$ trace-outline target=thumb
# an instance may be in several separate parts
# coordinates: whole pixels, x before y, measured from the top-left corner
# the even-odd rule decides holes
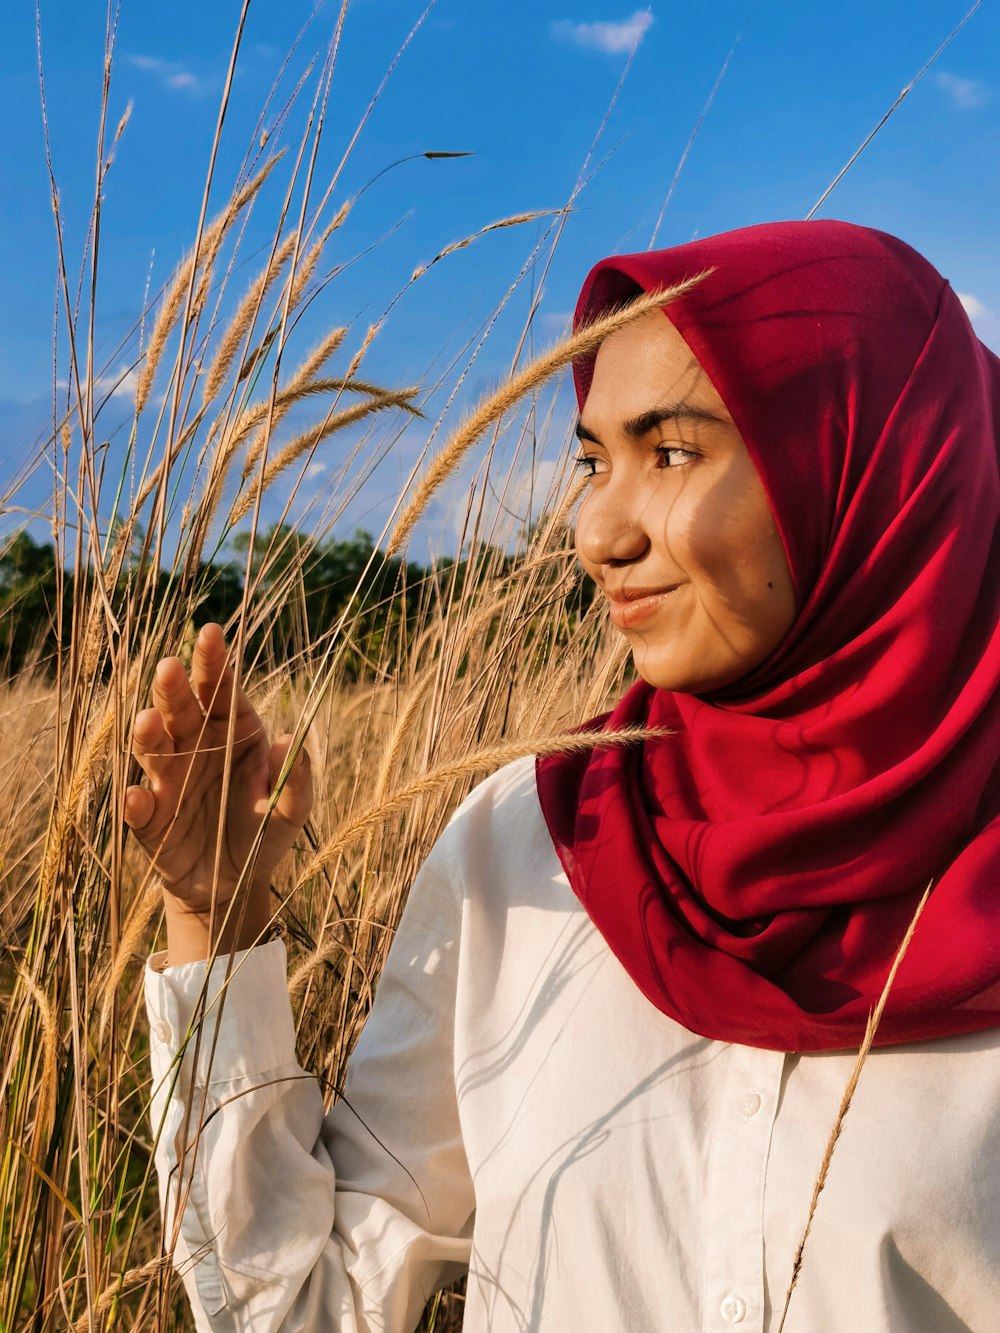
[[[136,785],[131,785],[126,789],[123,814],[125,824],[132,830],[137,833],[144,829],[151,819],[155,811],[155,798],[153,793],[150,789]]]
[[[303,743],[299,742],[295,758],[283,781],[274,810],[291,824],[300,827],[304,825],[310,814],[313,802],[313,783],[310,757]],[[271,781],[276,785],[293,749],[295,737],[287,732],[270,746]]]

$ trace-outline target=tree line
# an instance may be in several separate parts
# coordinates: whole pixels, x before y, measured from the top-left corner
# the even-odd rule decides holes
[[[253,600],[267,611],[251,620],[246,646],[247,658],[272,664],[293,660],[348,615],[351,639],[342,657],[344,673],[359,680],[373,674],[388,634],[403,642],[417,630],[432,601],[445,605],[452,596],[469,596],[488,571],[491,581],[509,572],[515,558],[497,550],[480,554],[472,568],[465,560],[446,557],[426,565],[387,556],[377,548],[371,535],[360,529],[351,538],[309,542],[284,525],[259,534],[249,559],[249,536],[234,537],[230,552],[185,574],[157,572],[150,606],[181,594],[197,625],[214,620],[224,625],[241,611],[248,570]],[[0,553],[0,679],[10,680],[29,668],[50,675],[72,632],[74,603],[81,592],[93,593],[93,573],[60,569],[54,547],[23,530]],[[137,570],[129,564],[121,572],[111,596],[112,610],[123,607],[135,593]],[[581,614],[592,597],[588,587],[573,591],[574,611]],[[88,581],[87,589],[77,589],[78,578]]]

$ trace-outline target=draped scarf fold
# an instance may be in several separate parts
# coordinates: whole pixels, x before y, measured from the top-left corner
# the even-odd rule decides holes
[[[975,336],[957,295],[928,262],[896,238],[848,223],[815,221],[761,225],[662,251],[607,259],[591,270],[577,306],[577,326],[636,293],[712,270],[692,291],[664,308],[724,400],[763,481],[789,562],[798,607],[794,624],[778,649],[748,676],[714,695],[697,697],[635,684],[612,713],[588,725],[614,729],[634,723],[671,730],[662,740],[538,759],[537,784],[544,817],[572,888],[628,973],[654,1006],[705,1037],[779,1050],[835,1050],[857,1045],[919,898],[931,880],[935,886],[896,980],[876,1040],[886,1045],[1000,1026],[1000,652],[997,544],[1000,362]],[[593,360],[575,366],[578,399],[586,400]]]

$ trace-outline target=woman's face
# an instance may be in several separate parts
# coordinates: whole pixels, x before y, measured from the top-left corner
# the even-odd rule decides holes
[[[694,694],[710,693],[742,677],[769,655],[789,630],[796,612],[788,562],[760,479],[727,409],[683,339],[666,317],[656,310],[608,338],[598,351],[592,383],[577,429],[590,485],[576,523],[576,549],[583,566],[609,599],[612,622],[629,638],[638,674],[655,687]]]

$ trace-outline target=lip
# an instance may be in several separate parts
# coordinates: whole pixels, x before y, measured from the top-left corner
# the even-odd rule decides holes
[[[681,584],[657,588],[622,589],[613,593],[605,591],[609,601],[611,619],[617,628],[625,630],[634,627],[654,614]]]

